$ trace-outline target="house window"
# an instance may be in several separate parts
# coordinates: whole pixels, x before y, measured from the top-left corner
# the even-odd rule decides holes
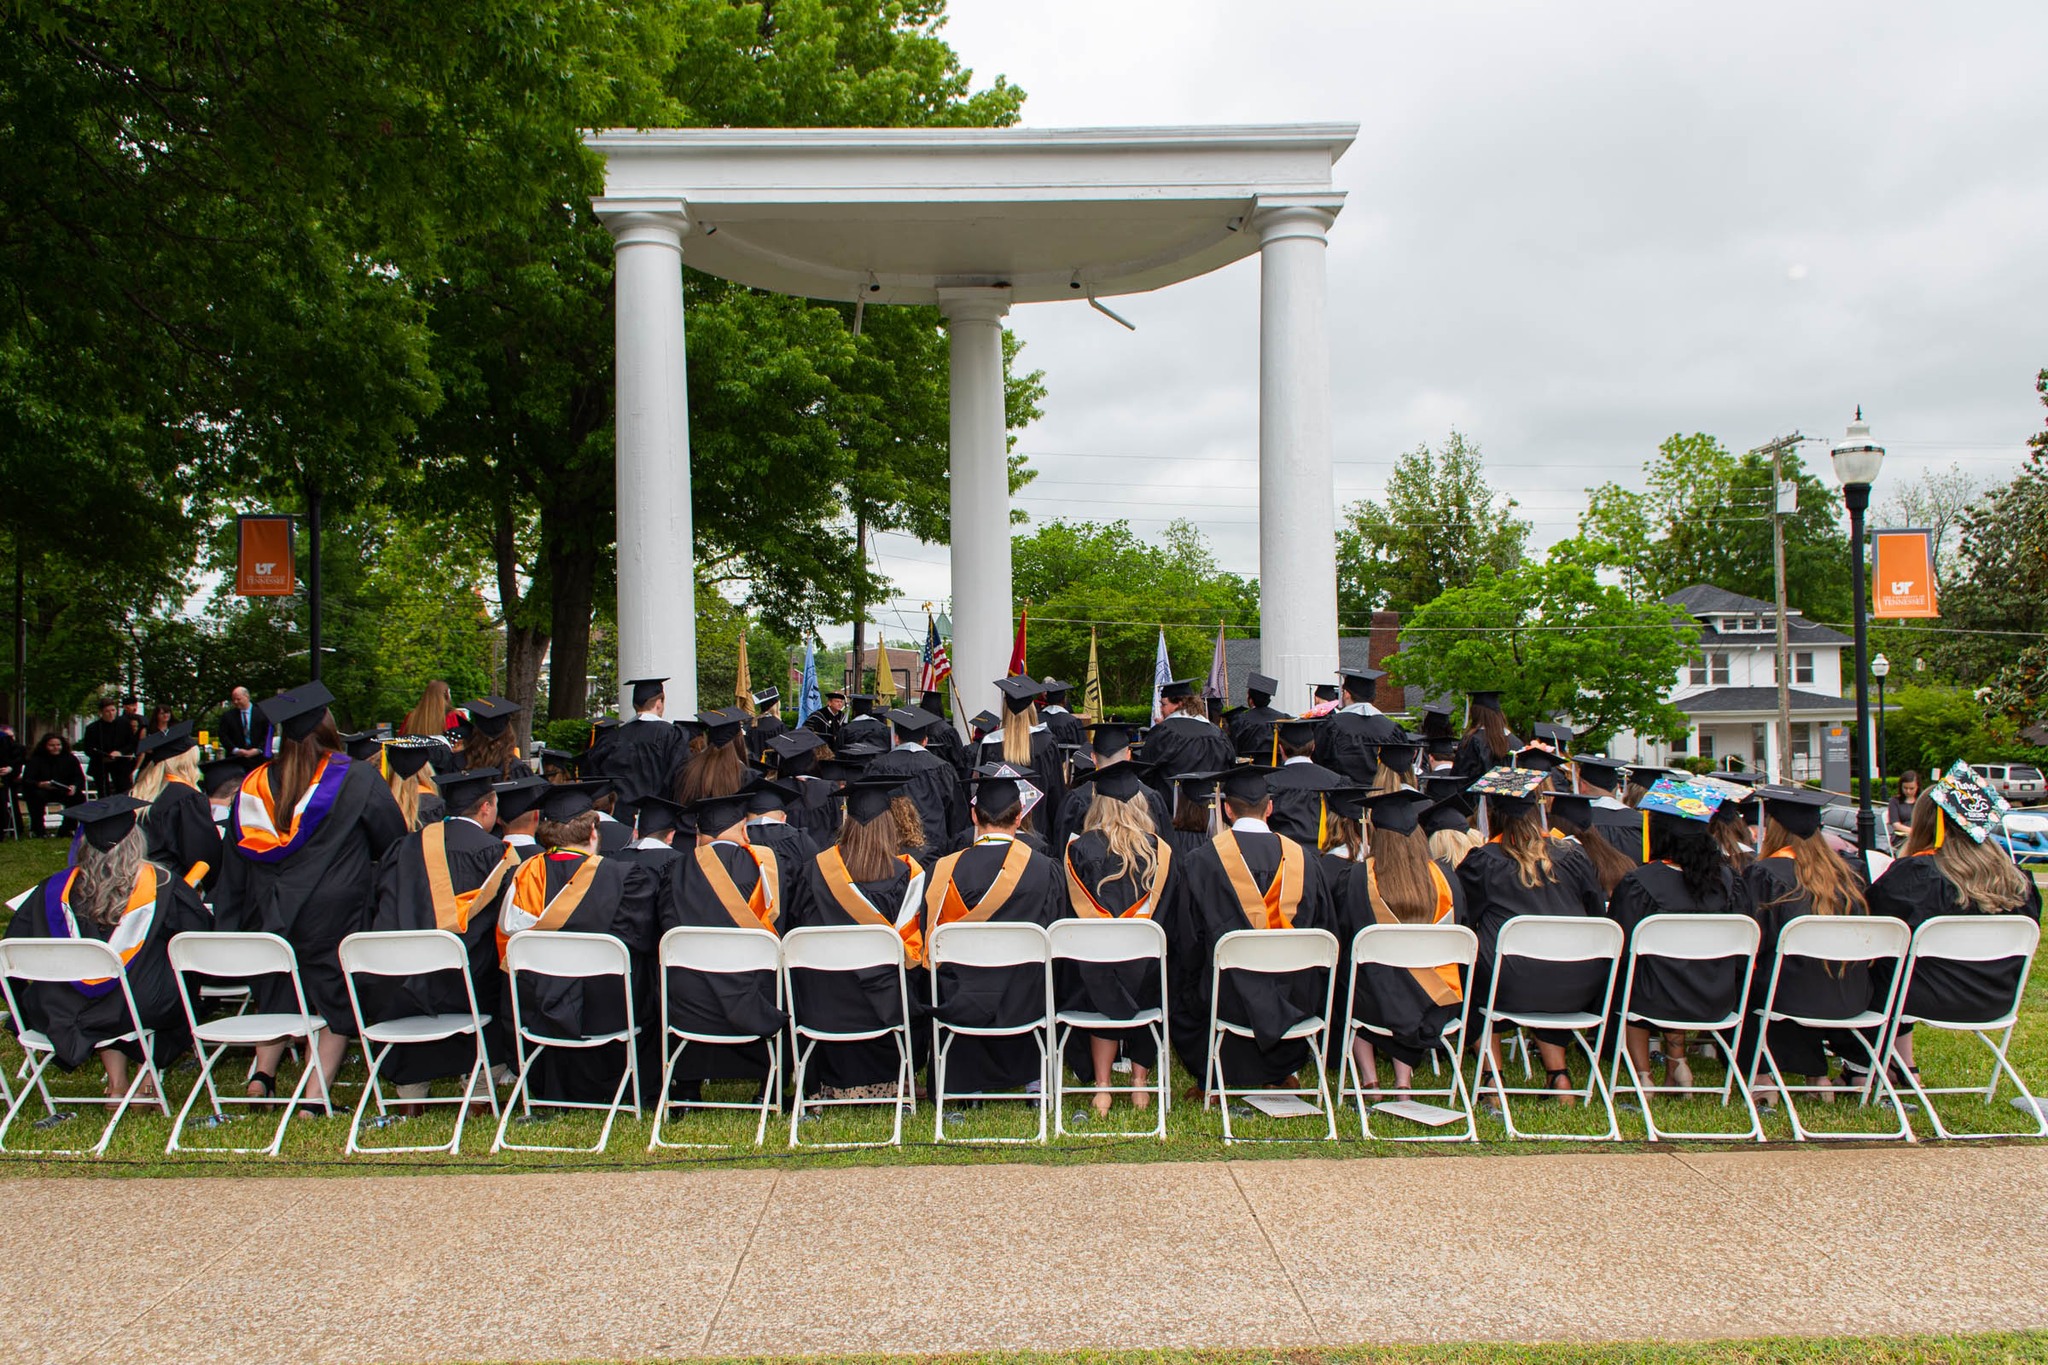
[[[1693,685],[1706,685],[1708,677],[1708,667],[1706,658],[1703,654],[1692,660],[1689,667],[1689,682]]]
[[[1814,656],[1811,651],[1794,653],[1794,681],[1809,684],[1814,683]]]
[[[1746,617],[1741,619],[1740,626],[1740,630],[1746,632],[1754,632],[1759,629],[1758,618],[1754,617]]]
[[[1709,760],[1715,759],[1715,740],[1712,734],[1702,731],[1700,736],[1699,747],[1699,756]]]
[[[1711,684],[1718,686],[1724,686],[1730,684],[1730,655],[1725,652],[1716,652],[1710,656]]]
[[[1682,736],[1671,744],[1671,750],[1672,754],[1682,754],[1686,752],[1689,746],[1689,736]]]

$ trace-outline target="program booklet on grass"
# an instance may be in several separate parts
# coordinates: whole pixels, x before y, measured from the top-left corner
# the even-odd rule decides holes
[[[1243,1098],[1253,1108],[1270,1117],[1283,1118],[1317,1116],[1322,1110],[1298,1096],[1276,1093],[1253,1093]]]
[[[1411,1099],[1379,1102],[1372,1106],[1373,1110],[1433,1127],[1442,1126],[1464,1119],[1462,1111],[1443,1107]]]

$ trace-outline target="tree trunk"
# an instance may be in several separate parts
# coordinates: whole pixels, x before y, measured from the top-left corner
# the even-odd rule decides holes
[[[551,546],[548,553],[552,616],[552,651],[550,655],[550,695],[549,716],[550,720],[579,719],[588,715],[589,652],[591,619],[598,555],[595,548]]]
[[[509,502],[499,505],[494,539],[497,579],[506,632],[506,660],[505,697],[525,708],[515,722],[519,748],[523,755],[532,752],[533,707],[537,698],[541,663],[550,643],[547,631],[525,623],[532,603],[518,592],[517,545]]]

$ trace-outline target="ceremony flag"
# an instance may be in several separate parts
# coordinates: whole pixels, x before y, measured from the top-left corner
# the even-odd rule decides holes
[[[1173,680],[1163,626],[1159,631],[1155,659],[1155,673],[1151,715],[1152,720],[1156,722],[1162,718],[1161,707],[1163,687]]]
[[[893,703],[896,699],[896,688],[887,645],[878,625],[877,633],[876,678],[874,693],[878,703]]]
[[[1103,720],[1103,703],[1099,670],[1097,629],[1091,625],[1091,639],[1089,659],[1084,683],[1083,700],[1084,711],[1090,720],[1099,721]]]
[[[1938,618],[1933,568],[1933,533],[1925,529],[1876,530],[1870,534],[1873,548],[1871,617],[1886,619]]]
[[[735,686],[737,703],[740,709],[751,717],[757,714],[753,699],[748,654],[748,645],[744,621],[739,639]]]
[[[928,629],[921,655],[919,694],[940,692],[952,673],[947,647],[941,640],[935,619],[928,608]]]
[[[1020,612],[1008,672],[1011,677],[1027,673],[1026,658],[1026,648],[1028,617],[1028,601]]]
[[[818,681],[814,646],[808,641],[805,646],[797,706],[799,727],[813,714],[821,709],[823,704]]]
[[[1212,719],[1219,718],[1229,694],[1229,685],[1224,623],[1219,620],[1219,627],[1214,646],[1208,679],[1204,691],[1204,697],[1211,703],[1208,707]]]

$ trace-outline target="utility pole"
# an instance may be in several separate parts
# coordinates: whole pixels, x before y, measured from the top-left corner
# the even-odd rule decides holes
[[[1774,781],[1791,783],[1791,733],[1789,632],[1784,540],[1784,518],[1796,510],[1796,485],[1788,487],[1783,478],[1782,455],[1804,439],[1797,431],[1790,435],[1776,438],[1759,449],[1770,454],[1772,462],[1773,486],[1772,521],[1775,603],[1775,675],[1778,714],[1775,770],[1769,774]]]

